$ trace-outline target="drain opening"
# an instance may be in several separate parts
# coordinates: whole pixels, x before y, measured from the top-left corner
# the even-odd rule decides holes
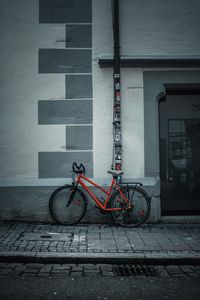
[[[115,276],[157,276],[159,275],[157,270],[154,266],[138,265],[114,265],[113,268],[113,272]]]
[[[40,235],[41,238],[52,238],[52,236],[50,235]]]

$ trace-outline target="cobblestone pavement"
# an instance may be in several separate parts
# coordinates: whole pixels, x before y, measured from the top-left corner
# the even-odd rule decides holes
[[[65,226],[49,224],[41,224],[20,222],[0,222],[0,252],[19,252],[70,253],[74,252],[79,253],[139,253],[147,251],[157,253],[166,252],[164,253],[177,252],[195,253],[200,255],[200,225],[183,224],[175,225],[147,225],[137,228],[126,228],[109,225],[91,225]]]
[[[130,277],[133,276],[141,276],[145,277],[149,276],[164,277],[200,277],[200,266],[183,265],[179,266],[172,265],[164,266],[140,265],[120,265],[98,264],[48,264],[30,263],[26,264],[22,263],[0,263],[0,278],[7,276],[40,276],[51,277],[57,275],[65,276],[73,278],[78,277],[103,276],[107,277],[126,276]]]

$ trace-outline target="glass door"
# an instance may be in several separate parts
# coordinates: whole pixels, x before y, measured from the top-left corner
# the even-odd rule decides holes
[[[174,97],[170,98],[168,104],[166,100],[165,104],[160,103],[161,108],[160,111],[160,166],[161,188],[161,203],[162,215],[200,215],[200,109],[198,114],[195,113],[199,118],[192,119],[192,109],[187,111],[184,107],[178,106],[174,99],[182,99]],[[181,101],[182,106],[188,104],[188,101]],[[187,108],[192,107],[189,104]],[[200,102],[200,98],[198,98],[199,104]],[[182,114],[184,118],[180,118]],[[173,118],[177,115],[178,118]]]

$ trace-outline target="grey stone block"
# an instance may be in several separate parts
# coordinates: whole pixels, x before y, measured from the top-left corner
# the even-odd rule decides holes
[[[70,178],[71,176],[71,166],[74,161],[81,162],[83,163],[85,167],[87,172],[87,176],[92,177],[93,177],[93,153],[91,152],[67,152],[69,153],[63,152],[40,152],[39,155],[39,177],[42,178]]]
[[[92,46],[92,26],[90,25],[67,25],[66,28],[66,48],[70,47],[81,48],[91,48]]]
[[[92,5],[91,0],[86,0],[82,1],[78,0],[40,0],[39,3],[39,22],[42,23],[88,23],[92,21]]]
[[[93,94],[92,89],[92,75],[67,75],[66,78],[66,97],[67,99],[76,98],[92,98]]]
[[[70,127],[66,127],[66,149],[68,150],[72,149],[77,150],[89,150],[93,148],[93,130],[92,126],[68,126]]]
[[[54,101],[48,100],[42,100],[38,101],[38,124],[92,124],[92,101],[90,100],[86,100],[82,101],[76,100],[77,101],[70,100],[64,101],[66,100],[58,100]]]
[[[68,49],[39,49],[39,73],[91,73],[92,69],[91,68],[91,50]]]

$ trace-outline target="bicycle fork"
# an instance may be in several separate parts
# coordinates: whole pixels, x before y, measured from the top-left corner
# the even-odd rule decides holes
[[[69,200],[66,205],[66,207],[69,207],[73,200],[75,196],[77,190],[78,184],[75,184],[73,188],[72,189],[72,190]]]

